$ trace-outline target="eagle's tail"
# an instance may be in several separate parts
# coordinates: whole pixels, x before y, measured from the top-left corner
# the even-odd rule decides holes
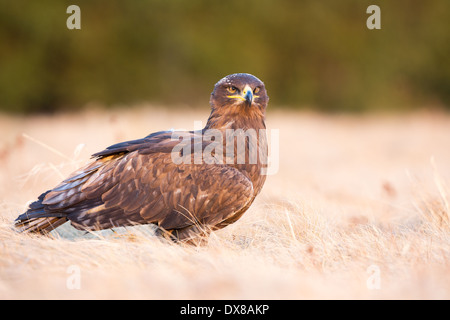
[[[15,221],[15,227],[19,229],[20,232],[32,232],[37,233],[46,234],[64,223],[68,220],[65,214],[61,213],[57,213],[51,212],[46,211],[42,202],[46,192],[39,197],[39,199],[31,204],[26,212],[20,215]]]

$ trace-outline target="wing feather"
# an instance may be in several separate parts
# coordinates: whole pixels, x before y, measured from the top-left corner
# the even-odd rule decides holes
[[[217,164],[174,164],[170,152],[174,145],[167,133],[161,133],[154,136],[112,146],[101,152],[94,155],[97,159],[74,173],[55,188],[43,196],[42,203],[50,214],[58,216],[65,213],[77,228],[91,229],[108,228],[120,225],[129,225],[137,223],[154,223],[168,230],[185,228],[199,223],[212,226],[229,218],[253,200],[253,186],[250,180],[234,167]]]

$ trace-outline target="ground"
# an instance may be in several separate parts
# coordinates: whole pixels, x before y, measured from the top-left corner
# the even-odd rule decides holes
[[[274,111],[267,114],[268,130],[279,129],[279,144],[273,138],[271,151],[274,164],[279,150],[278,172],[269,176],[262,192],[247,213],[236,223],[213,234],[208,244],[199,248],[173,244],[155,238],[148,227],[95,234],[76,234],[66,225],[51,237],[20,234],[12,229],[13,220],[42,192],[58,184],[64,177],[89,160],[89,155],[119,141],[139,138],[155,131],[173,128],[193,129],[195,120],[207,121],[208,108],[193,109],[181,107],[171,111],[162,107],[143,105],[131,108],[103,111],[93,106],[80,113],[49,116],[0,116],[0,262],[0,298],[41,298],[220,299],[318,299],[324,298],[450,299],[450,228],[449,223],[450,207],[450,115],[439,112],[419,112],[406,114],[326,115],[306,112]]]

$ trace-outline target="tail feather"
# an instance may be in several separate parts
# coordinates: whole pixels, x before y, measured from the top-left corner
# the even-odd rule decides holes
[[[68,220],[66,214],[62,213],[49,212],[44,209],[44,205],[42,203],[43,197],[41,196],[38,201],[32,203],[29,208],[28,211],[20,215],[15,221],[15,227],[21,232],[30,232],[37,233],[46,234],[64,223]]]
[[[57,228],[59,226],[66,222],[67,222],[67,218],[60,218],[54,217],[48,218],[45,217],[41,218],[34,218],[27,220],[23,221],[19,221],[15,223],[15,227],[19,229],[20,232],[30,232],[35,233],[46,234]]]

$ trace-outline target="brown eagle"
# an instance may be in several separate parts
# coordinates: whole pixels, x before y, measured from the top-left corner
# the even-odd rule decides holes
[[[200,239],[206,239],[210,232],[224,227],[238,220],[249,207],[260,192],[265,181],[264,169],[267,165],[267,143],[265,129],[265,111],[269,99],[263,82],[251,74],[240,73],[226,76],[216,84],[210,98],[211,112],[204,129],[195,131],[162,131],[153,133],[144,138],[115,144],[92,156],[92,162],[73,173],[56,187],[40,195],[37,201],[30,204],[28,210],[17,218],[15,225],[20,231],[46,234],[67,221],[79,230],[98,230],[140,224],[154,224],[158,226],[158,233],[176,241],[194,242]],[[244,138],[243,148],[234,141]],[[256,151],[256,158],[249,153]]]

